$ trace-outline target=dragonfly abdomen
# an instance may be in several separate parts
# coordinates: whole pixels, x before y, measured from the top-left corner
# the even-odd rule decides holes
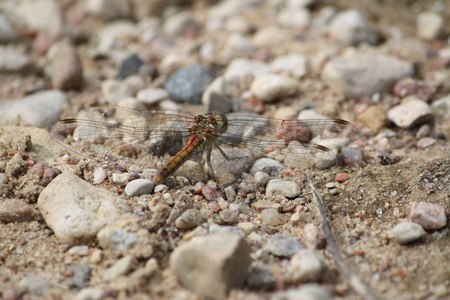
[[[160,170],[159,169],[155,178],[155,182],[158,184],[164,183],[167,179],[169,177],[197,151],[204,147],[206,141],[204,137],[200,135],[193,135],[190,139],[186,145],[175,155],[168,161],[164,165]]]

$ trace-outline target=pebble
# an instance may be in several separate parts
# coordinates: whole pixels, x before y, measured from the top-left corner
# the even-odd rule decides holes
[[[362,122],[363,124],[372,130],[376,132],[377,132],[381,129],[387,125],[388,121],[387,115],[385,109],[382,105],[374,105],[369,107],[357,116],[358,121]]]
[[[181,216],[176,219],[175,223],[175,227],[179,228],[180,229],[190,229],[198,226],[202,224],[207,221],[207,218],[201,214],[198,210],[194,209],[189,209],[184,212]]]
[[[49,129],[51,126],[59,120],[62,112],[62,107],[67,104],[67,96],[64,92],[57,90],[50,90],[36,93],[21,99],[7,101],[0,103],[0,125],[11,125],[30,126]]]
[[[420,139],[421,138],[429,136],[431,132],[431,128],[430,125],[426,124],[425,124],[421,126],[416,133],[415,136]]]
[[[448,95],[444,97],[437,100],[432,103],[432,108],[435,113],[441,116],[442,116],[443,119],[449,119],[450,117],[450,95]]]
[[[436,92],[436,85],[424,81],[411,78],[404,78],[396,83],[394,87],[394,93],[398,96],[402,98],[409,96],[414,96],[417,98],[427,102],[431,101],[433,97]]]
[[[139,30],[135,23],[129,21],[123,20],[111,22],[104,26],[98,33],[99,40],[96,48],[91,51],[91,55],[95,58],[109,58],[116,51],[113,51],[117,44],[121,44],[119,41],[126,39],[138,39],[139,35]]]
[[[298,184],[292,181],[288,181],[277,179],[273,179],[268,182],[268,183],[266,187],[266,196],[268,197],[272,197],[278,195],[280,195],[289,198],[294,198],[301,194],[301,190]]]
[[[202,96],[202,102],[205,106],[205,110],[209,112],[216,112],[227,113],[231,111],[233,105],[231,96],[232,92],[229,87],[229,84],[225,80],[223,76],[219,76],[206,88]]]
[[[70,286],[72,286],[78,289],[79,289],[88,285],[91,277],[91,268],[89,265],[85,264],[80,264],[76,265],[73,265],[68,268],[68,272],[73,274],[72,276],[68,278]]]
[[[114,173],[113,172],[112,177],[113,182],[120,186],[126,186],[129,182],[129,177],[130,177],[128,173]]]
[[[136,54],[130,54],[123,59],[120,66],[118,77],[122,79],[134,74],[137,74],[142,66],[144,65],[144,61]]]
[[[15,42],[19,40],[19,34],[14,27],[8,16],[2,12],[1,14],[0,12],[0,43],[6,43]]]
[[[292,257],[290,263],[287,277],[289,282],[298,283],[313,282],[320,281],[326,270],[326,265],[322,259],[316,254],[312,250],[306,249],[301,249]]]
[[[259,171],[255,173],[254,178],[255,183],[261,185],[261,186],[265,186],[270,180],[271,178],[268,174],[264,172]]]
[[[165,100],[169,98],[169,96],[168,92],[164,89],[143,89],[138,92],[136,98],[141,102],[145,104],[152,105],[154,105],[159,102],[163,100]]]
[[[214,201],[221,197],[222,196],[220,192],[216,189],[211,187],[206,186],[202,188],[202,195],[209,201]]]
[[[103,249],[113,249],[118,251],[123,252],[131,248],[138,242],[139,238],[134,232],[130,232],[123,229],[111,226],[112,227],[106,227],[102,229],[98,232],[97,237],[99,244]]]
[[[347,165],[357,165],[362,163],[364,158],[362,149],[359,147],[350,147],[348,148],[344,148],[341,153],[341,157],[344,164]]]
[[[5,173],[0,173],[0,184],[6,184],[8,181],[8,179]]]
[[[276,234],[271,237],[268,241],[266,247],[273,255],[283,257],[291,257],[296,254],[299,250],[306,248],[300,241],[293,237],[289,235],[280,234]]]
[[[224,224],[228,224],[230,225],[235,224],[239,222],[239,211],[230,209],[225,209],[219,212],[219,216],[221,220]]]
[[[250,75],[253,77],[258,77],[271,72],[271,68],[269,64],[260,61],[242,58],[236,58],[229,63],[224,74],[224,78],[227,83],[232,84],[232,82],[243,82],[245,78],[246,78]]]
[[[165,87],[170,96],[177,102],[186,102],[192,104],[201,104],[201,98],[203,93],[207,86],[213,82],[214,78],[210,71],[201,65],[199,64],[193,64],[179,70],[172,75],[165,84]]]
[[[348,98],[358,98],[371,96],[375,93],[390,92],[397,81],[405,77],[412,77],[414,70],[412,64],[387,55],[379,54],[363,54],[352,57],[344,58],[336,58],[328,62],[325,66],[322,73],[322,77],[327,84],[334,90],[342,94]]]
[[[86,287],[84,288],[83,288],[75,295],[73,299],[76,300],[100,300],[104,298],[106,294],[106,292],[99,288],[91,287]]]
[[[153,181],[146,179],[137,179],[128,183],[125,188],[125,193],[129,196],[138,196],[146,194],[150,194],[153,190],[154,185]]]
[[[292,39],[291,34],[287,30],[280,27],[274,26],[267,26],[269,27],[264,27],[258,30],[254,35],[252,40],[255,45],[259,47],[272,47],[275,45],[279,45],[285,43],[291,39]]]
[[[99,184],[103,182],[107,177],[107,174],[103,167],[98,167],[94,172],[94,178],[93,183],[95,184]]]
[[[197,33],[199,25],[198,25],[193,13],[187,10],[174,14],[167,18],[163,26],[163,30],[167,35],[176,37],[177,36],[184,36],[188,34]]]
[[[433,40],[441,36],[445,28],[445,22],[443,17],[437,13],[428,11],[420,12],[417,17],[417,33],[420,38],[427,40]]]
[[[229,32],[234,33],[246,34],[250,32],[252,28],[251,24],[243,17],[239,15],[235,15],[237,16],[232,16],[227,20],[226,21],[224,25],[224,29]]]
[[[82,245],[78,246],[75,246],[71,247],[68,251],[69,254],[79,256],[87,256],[89,253],[89,247],[86,245]]]
[[[338,183],[342,183],[348,180],[349,178],[350,180],[350,175],[346,173],[337,173],[335,177],[335,181],[340,182]]]
[[[281,211],[282,207],[282,205],[276,202],[269,201],[265,200],[260,200],[252,204],[252,208],[257,211],[260,212],[265,209],[272,208],[277,210],[278,212]]]
[[[297,79],[300,79],[307,75],[309,71],[309,65],[308,58],[305,56],[297,54],[292,54],[276,57],[271,64],[272,70],[277,73],[282,73]]]
[[[236,225],[240,228],[241,228],[248,234],[256,231],[258,227],[253,223],[251,222],[241,222]]]
[[[80,57],[79,56],[75,47],[67,43],[62,43],[59,47],[52,60],[52,68],[51,81],[54,88],[59,89],[66,90],[80,88],[83,84],[83,69]]]
[[[407,244],[415,241],[421,238],[426,235],[426,233],[422,226],[416,223],[412,222],[403,222],[405,223],[400,223],[396,225],[393,229],[388,232],[388,237],[396,242],[400,244]]]
[[[302,285],[297,289],[291,289],[283,292],[283,299],[290,300],[306,299],[311,300],[329,300],[334,299],[327,290],[320,285],[311,283]]]
[[[302,7],[297,8],[286,8],[279,12],[277,19],[279,23],[284,26],[293,28],[304,29],[310,26],[311,20],[311,16],[310,11]]]
[[[431,137],[423,137],[419,139],[416,144],[417,148],[423,149],[431,146],[432,145],[436,143],[436,139]]]
[[[84,9],[89,13],[95,16],[100,16],[103,20],[108,21],[124,18],[128,18],[132,17],[132,10],[131,3],[127,0],[116,0],[112,1],[108,0],[92,0],[84,2]]]
[[[95,187],[79,178],[78,176],[68,173],[63,173],[52,181],[43,190],[39,196],[38,201],[38,207],[48,227],[53,231],[60,242],[70,245],[78,244],[92,240],[96,235],[98,231],[108,224],[114,222],[122,212],[128,210],[125,202],[119,197],[102,189]]]
[[[268,208],[261,211],[261,218],[263,223],[267,225],[276,226],[285,224],[288,220],[288,217],[282,214],[278,213],[277,209],[272,208]]]
[[[356,46],[362,43],[367,43],[373,45],[377,44],[379,37],[375,28],[370,24],[362,13],[356,10],[348,10],[336,14],[329,24],[328,31],[329,35],[336,40],[345,45],[352,46]]]
[[[251,268],[250,273],[247,279],[247,284],[248,288],[252,290],[265,291],[274,290],[276,286],[276,276],[272,273],[270,269],[265,266],[260,267],[255,267]],[[273,299],[277,299],[276,297],[272,297]],[[278,299],[284,299],[283,297]]]
[[[205,173],[204,167],[200,164],[200,163],[193,160],[188,160],[182,165],[180,167],[174,174],[174,176],[182,176],[186,178],[190,181],[195,183],[198,182],[205,182],[209,179]]]
[[[229,61],[236,58],[243,57],[248,57],[258,49],[251,40],[244,36],[238,33],[235,33],[230,35],[227,39],[219,56],[223,61]]]
[[[24,293],[26,293],[37,296],[42,295],[48,290],[52,287],[51,283],[44,279],[41,275],[35,274],[28,274],[18,283],[20,290]]]
[[[32,61],[30,57],[21,51],[15,49],[11,47],[0,46],[0,72],[23,72],[27,71],[32,64]]]
[[[408,128],[413,126],[431,121],[434,117],[433,112],[430,106],[424,101],[411,96],[403,99],[402,103],[392,108],[388,111],[388,116],[389,120],[393,122],[397,126],[403,128]]]
[[[107,281],[108,282],[112,281],[120,276],[127,275],[134,268],[136,263],[134,257],[130,255],[126,255],[128,256],[125,256],[119,260],[107,270],[104,272],[103,276],[103,280]]]
[[[412,222],[419,224],[426,230],[437,230],[446,226],[447,220],[445,209],[442,205],[435,204],[424,202],[418,202],[412,209],[410,213],[410,218]]]
[[[24,201],[20,199],[4,199],[0,204],[0,222],[6,223],[15,222],[20,222],[31,221],[33,218],[33,213],[32,209],[30,205]]]
[[[243,237],[247,236],[246,235],[245,231],[242,228],[234,226],[222,226],[215,224],[211,224],[209,228],[209,233],[212,235],[237,235]]]
[[[227,297],[231,289],[238,288],[242,286],[247,277],[249,267],[251,262],[249,246],[244,238],[236,235],[209,235],[194,238],[186,243],[176,248],[171,255],[170,260],[170,268],[182,285],[194,292],[201,298],[223,299]]]
[[[312,223],[307,223],[304,227],[303,242],[308,248],[315,249],[320,249],[324,247],[326,243],[325,237],[323,231],[318,227]]]
[[[298,87],[298,82],[293,79],[283,75],[273,74],[267,74],[257,77],[252,83],[250,89],[253,94],[258,98],[266,102],[270,102],[276,99],[281,99],[290,96],[294,95],[297,91]]]
[[[284,169],[284,165],[281,163],[273,159],[267,158],[261,158],[257,160],[253,164],[250,170],[250,175],[255,176],[257,172],[263,172],[269,175],[270,176],[275,176]]]
[[[41,0],[39,1],[29,1],[19,2],[15,8],[17,13],[20,17],[21,21],[28,27],[23,31],[34,32],[42,32],[54,39],[58,37],[63,33],[64,29],[63,10],[62,10],[58,1],[48,0]]]

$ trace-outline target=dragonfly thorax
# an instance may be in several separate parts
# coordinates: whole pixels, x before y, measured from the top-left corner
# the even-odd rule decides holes
[[[208,113],[203,115],[197,115],[194,119],[195,124],[189,128],[189,133],[192,137],[192,135],[200,135],[206,138],[212,136],[218,137],[227,131],[228,127],[228,122],[226,116],[222,114],[218,113]]]

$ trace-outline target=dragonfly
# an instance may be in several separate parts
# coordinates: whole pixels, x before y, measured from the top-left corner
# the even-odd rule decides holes
[[[206,172],[220,185],[225,177],[231,182],[236,181],[243,172],[247,172],[258,159],[264,170],[273,171],[274,159],[293,166],[304,165],[322,168],[336,164],[337,153],[338,149],[358,139],[359,133],[358,127],[347,121],[339,119],[291,120],[277,119],[242,113],[232,113],[227,115],[220,113],[208,113],[192,116],[186,113],[173,111],[144,111],[121,108],[116,108],[116,119],[105,120],[99,112],[93,119],[83,118],[61,120],[51,127],[50,136],[57,142],[73,152],[102,161],[107,162],[129,159],[142,168],[152,164],[152,158],[167,155],[171,156],[157,172],[154,180],[158,185],[166,182],[188,159],[204,159]]]

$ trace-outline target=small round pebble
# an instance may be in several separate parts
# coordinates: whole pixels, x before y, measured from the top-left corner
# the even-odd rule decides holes
[[[421,149],[423,149],[431,146],[436,143],[436,139],[431,137],[423,137],[418,140],[420,141],[417,141],[416,146]]]
[[[346,173],[338,173],[337,175],[336,173],[335,179],[337,182],[342,183],[346,181],[350,178],[350,175]]]
[[[261,186],[265,186],[270,180],[270,176],[267,173],[259,171],[255,173],[254,178],[255,183],[261,185]]]
[[[79,246],[75,246],[71,247],[68,251],[69,254],[80,256],[87,256],[89,252],[89,247],[85,245],[81,245]]]
[[[444,18],[435,12],[426,11],[420,13],[417,17],[417,32],[419,37],[428,40],[432,40],[438,38],[442,34],[445,27],[445,22]]]
[[[104,168],[100,167],[96,169],[94,173],[94,178],[93,182],[94,184],[98,184],[102,183],[107,176],[107,174]]]
[[[210,71],[200,64],[194,64],[179,70],[172,75],[165,84],[166,90],[173,99],[178,102],[194,104],[201,104],[201,98],[205,89],[213,82],[214,78]]]
[[[261,218],[263,223],[267,225],[275,226],[284,224],[288,221],[288,217],[279,213],[278,213],[277,209],[272,208],[268,208],[261,211]]]
[[[424,202],[420,202],[413,207],[410,214],[410,218],[412,222],[419,224],[426,230],[436,230],[446,226],[447,220],[445,209],[442,205],[435,204]]]
[[[129,196],[137,196],[145,194],[149,194],[152,192],[154,185],[153,181],[146,179],[137,179],[128,183],[125,188],[125,193]]]
[[[301,283],[308,282],[315,282],[320,280],[326,268],[325,264],[321,258],[311,250],[307,249],[303,249],[296,253],[291,259],[288,274],[288,280],[291,282]]]
[[[144,63],[144,61],[136,54],[132,54],[124,58],[121,64],[119,72],[119,78],[123,79],[130,75],[136,74],[138,73],[140,68]]]
[[[407,244],[415,241],[421,238],[426,235],[426,233],[422,226],[416,223],[412,222],[407,222],[403,223],[398,223],[393,229],[388,232],[388,237],[400,244]]]
[[[297,92],[298,82],[295,80],[286,76],[275,74],[267,74],[259,77],[254,80],[250,88],[253,94],[258,98],[264,101],[269,102],[278,99],[293,95]]]
[[[114,183],[118,184],[120,186],[126,186],[129,182],[129,174],[127,173],[113,173],[112,175],[112,179]]]

